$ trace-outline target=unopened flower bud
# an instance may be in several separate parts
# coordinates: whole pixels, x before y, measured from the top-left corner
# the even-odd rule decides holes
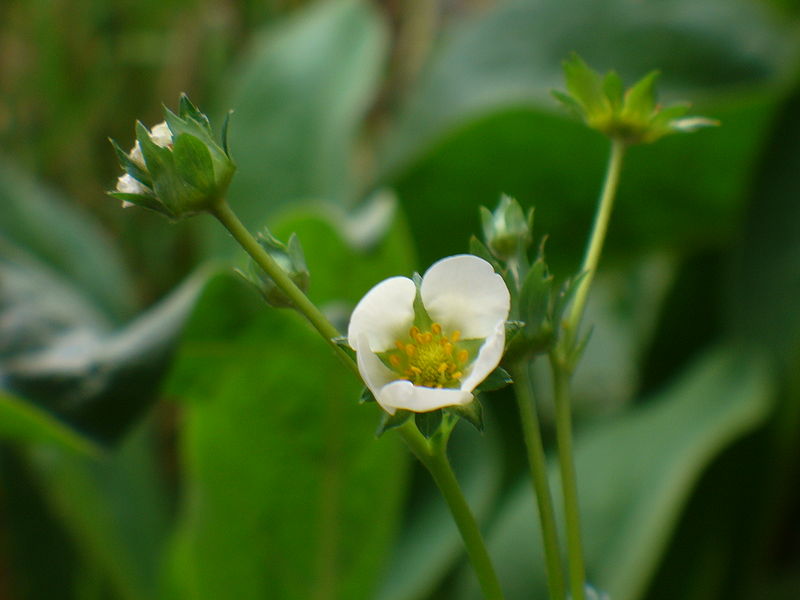
[[[496,210],[492,212],[481,206],[481,215],[484,237],[489,248],[498,259],[507,261],[516,258],[520,252],[525,252],[532,241],[531,233],[532,227],[532,210],[526,217],[517,200],[503,194]]]
[[[298,237],[293,233],[286,244],[277,239],[266,228],[257,235],[257,240],[262,247],[278,264],[286,273],[295,285],[304,292],[307,291],[310,281],[310,275],[305,260],[304,254]],[[247,273],[239,273],[259,291],[269,305],[278,308],[290,308],[294,305],[286,293],[251,259]]]
[[[213,209],[222,199],[236,168],[229,154],[226,141],[227,119],[223,128],[221,145],[214,140],[208,118],[195,107],[186,96],[182,94],[178,115],[165,108],[165,120],[149,130],[139,122],[136,126],[137,141],[127,154],[112,140],[125,174],[118,178],[116,189],[108,194],[122,201],[124,207],[134,205],[156,211],[172,220]]]

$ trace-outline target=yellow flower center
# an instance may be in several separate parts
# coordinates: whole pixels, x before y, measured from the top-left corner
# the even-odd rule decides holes
[[[437,388],[459,388],[463,370],[470,358],[468,350],[458,347],[460,331],[453,331],[449,336],[445,335],[440,324],[433,323],[429,331],[421,331],[416,325],[410,329],[408,338],[399,339],[395,342],[396,350],[391,350],[385,353],[385,360],[400,376],[418,386]]]

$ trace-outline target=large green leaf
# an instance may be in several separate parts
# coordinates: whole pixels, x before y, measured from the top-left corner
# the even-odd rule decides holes
[[[129,316],[133,311],[135,297],[131,279],[111,241],[89,217],[68,204],[54,192],[41,186],[3,161],[0,161],[0,236],[31,253],[43,262],[48,264],[79,286],[110,315],[119,319]]]
[[[691,0],[672,0],[660,3],[658,8],[625,0],[612,0],[600,4],[587,0],[511,0],[458,25],[450,31],[405,105],[387,149],[386,166],[392,171],[427,148],[431,141],[475,118],[505,108],[523,105],[556,107],[548,97],[550,89],[563,87],[561,61],[575,50],[596,69],[615,69],[625,78],[637,78],[654,69],[663,70],[662,87],[670,96],[693,100],[702,95],[770,82],[792,75],[791,60],[797,45],[791,26],[770,16],[763,7],[744,0],[709,0],[700,8]]]
[[[91,441],[81,436],[74,431],[58,421],[46,412],[28,403],[0,390],[0,439],[18,442],[48,445],[55,445],[62,449],[90,455],[98,453],[98,450]]]
[[[663,70],[662,90],[669,100],[697,102],[697,112],[720,118],[723,128],[674,137],[649,146],[629,150],[608,244],[610,255],[621,257],[664,246],[681,250],[726,240],[737,227],[746,182],[780,89],[791,69],[797,39],[784,25],[770,20],[756,3],[719,1],[702,4],[681,0],[659,3],[657,11],[652,5],[621,0],[601,4],[583,0],[537,2],[520,0],[501,3],[474,19],[457,25],[444,40],[401,113],[386,143],[380,180],[397,186],[426,261],[462,250],[469,234],[479,229],[477,206],[494,204],[502,192],[516,196],[524,206],[537,206],[537,231],[551,234],[549,255],[558,275],[561,266],[576,263],[588,229],[607,154],[607,141],[577,122],[571,122],[546,92],[563,85],[559,62],[576,49],[596,68],[618,68],[628,82],[657,67]]]
[[[239,169],[230,188],[231,203],[248,226],[261,226],[265,218],[290,201],[316,199],[341,203],[351,198],[354,191],[351,158],[356,133],[379,79],[385,48],[385,34],[381,23],[369,4],[355,0],[336,0],[315,3],[288,19],[277,23],[254,42],[233,82],[229,102],[235,112],[230,122],[229,145]]]
[[[128,437],[120,447],[98,458],[83,458],[74,454],[41,447],[31,447],[27,453],[29,464],[52,510],[70,534],[84,561],[110,582],[116,597],[125,600],[151,600],[156,597],[161,557],[167,530],[167,504],[154,453],[154,430],[145,424]]]
[[[185,424],[180,447],[186,474],[185,497],[165,594],[170,598],[213,599],[232,596],[241,599],[371,598],[389,550],[405,479],[404,453],[391,434],[375,441],[376,408],[357,404],[362,385],[300,317],[293,312],[268,309],[253,291],[223,275],[208,284],[190,322],[168,385],[168,393],[185,404]],[[314,299],[332,315],[346,313],[360,295],[381,278],[411,270],[408,241],[401,224],[368,253],[352,251],[342,239],[330,219],[297,215],[272,229],[280,235],[295,230],[304,244]]]
[[[683,506],[700,475],[714,457],[731,442],[762,423],[770,406],[770,388],[761,362],[732,348],[723,347],[702,358],[672,386],[645,404],[620,417],[598,424],[580,435],[577,442],[576,459],[588,576],[589,580],[616,600],[633,600],[641,597],[664,549]],[[490,550],[510,600],[543,597],[547,595],[539,530],[536,525],[534,501],[529,484],[525,482],[503,510],[489,539]],[[466,598],[480,598],[476,584],[471,579]],[[558,489],[556,473],[551,470],[552,489]]]
[[[0,241],[0,275],[4,284],[0,290],[0,308],[4,312],[0,325],[0,387],[101,441],[109,442],[118,439],[152,402],[161,376],[167,368],[172,349],[205,275],[201,272],[160,303],[124,327],[114,331],[93,304],[68,281],[20,251]]]

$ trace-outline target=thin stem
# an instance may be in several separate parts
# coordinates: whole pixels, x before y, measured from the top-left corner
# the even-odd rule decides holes
[[[580,272],[584,276],[579,283],[566,325],[567,334],[572,337],[576,336],[583,314],[589,291],[599,262],[618,185],[625,148],[624,142],[613,140],[605,179],[594,220],[593,227]]]
[[[241,222],[226,201],[222,200],[212,213],[226,228],[242,247],[275,283],[291,300],[297,310],[303,314],[334,350],[360,378],[357,366],[343,349],[337,345],[334,339],[340,336],[339,332],[327,319],[322,313],[295,284],[282,268],[278,264],[262,247]]]
[[[512,373],[523,433],[527,451],[532,483],[537,502],[540,523],[542,534],[550,597],[554,600],[565,600],[566,594],[555,515],[548,477],[546,460],[535,402],[534,394],[527,363],[523,360],[512,368]]]
[[[569,383],[569,372],[566,366],[560,362],[555,354],[551,354],[550,359],[553,381],[556,416],[556,430],[559,460],[565,515],[569,569],[569,577],[572,600],[585,600],[585,570],[581,537],[581,530],[578,500],[577,480],[573,456],[571,410]]]
[[[478,525],[462,492],[446,455],[446,439],[439,440],[439,443],[431,443],[422,436],[412,421],[409,421],[398,430],[411,450],[430,473],[449,507],[465,545],[466,550],[476,574],[485,598],[489,600],[503,600],[503,594]]]

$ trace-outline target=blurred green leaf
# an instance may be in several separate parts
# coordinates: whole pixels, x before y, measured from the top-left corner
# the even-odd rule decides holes
[[[377,440],[373,437],[378,414],[373,405],[358,404],[361,384],[296,313],[268,309],[255,292],[228,277],[217,277],[208,284],[192,317],[168,385],[168,393],[185,403],[185,427],[181,442],[186,474],[186,490],[167,583],[167,596],[194,599],[232,597],[242,599],[370,598],[389,551],[405,480],[405,454],[390,433]],[[383,277],[411,271],[408,236],[401,221],[370,251],[355,252],[342,238],[335,219],[318,216],[310,209],[297,212],[270,228],[279,238],[295,231],[302,242],[311,276],[311,295],[341,326],[356,300]],[[348,221],[340,214],[338,226]]]
[[[28,452],[28,462],[52,509],[69,532],[87,564],[96,566],[109,580],[115,592],[115,597],[124,600],[151,600],[156,597],[161,557],[167,530],[167,506],[162,482],[158,478],[152,428],[144,425],[128,437],[120,447],[97,459],[90,459],[44,447],[31,447]]]
[[[293,200],[323,200],[341,204],[353,199],[355,190],[351,157],[358,128],[380,80],[385,47],[385,34],[382,24],[369,4],[355,0],[335,0],[315,3],[287,19],[279,21],[254,42],[233,83],[229,101],[235,112],[230,121],[229,137],[232,156],[239,168],[230,188],[230,201],[245,224],[255,229],[263,225],[266,217]]]
[[[117,251],[106,234],[86,215],[67,203],[53,191],[45,188],[16,170],[4,161],[0,161],[0,235],[54,268],[87,292],[109,315],[119,321],[132,314],[136,299],[132,281]]]
[[[55,445],[64,450],[70,450],[81,454],[96,455],[99,451],[90,440],[84,438],[55,419],[49,414],[34,406],[7,393],[0,391],[0,438],[17,442]]]
[[[0,306],[4,318],[0,324],[3,335],[0,345],[0,387],[101,441],[110,442],[118,439],[152,402],[160,379],[167,367],[176,338],[205,278],[202,272],[190,279],[170,296],[122,329],[112,332],[102,318],[77,290],[40,264],[12,248],[1,244],[0,273],[4,284],[0,291]]]
[[[522,105],[555,109],[548,90],[562,87],[561,63],[573,50],[600,71],[614,69],[627,79],[638,79],[656,68],[661,70],[664,95],[699,100],[703,95],[770,83],[793,76],[791,64],[798,44],[791,26],[769,14],[764,7],[745,0],[708,0],[699,5],[691,0],[671,0],[655,6],[615,0],[598,4],[589,0],[515,0],[498,4],[452,29],[403,108],[385,157],[385,169],[394,172],[452,130],[489,113]],[[581,84],[597,92],[601,85],[579,69]]]
[[[750,2],[672,0],[655,6],[620,0],[599,4],[584,0],[534,2],[520,0],[502,3],[451,30],[406,102],[385,145],[379,181],[396,184],[423,254],[423,262],[463,250],[467,237],[478,229],[477,208],[504,192],[515,197],[526,207],[536,205],[537,231],[549,233],[548,253],[554,274],[578,260],[601,181],[608,146],[600,136],[563,117],[547,90],[563,85],[559,65],[573,49],[598,69],[617,69],[629,83],[655,68],[662,70],[661,89],[666,102],[692,100],[698,112],[720,119],[724,127],[658,142],[652,147],[631,149],[626,158],[619,199],[609,235],[608,255],[625,256],[662,247],[681,249],[726,240],[735,229],[751,165],[783,83],[792,75],[797,39],[786,23],[772,21],[760,5]]]
[[[589,581],[616,600],[632,600],[641,597],[663,551],[682,508],[701,473],[721,450],[763,421],[770,407],[770,386],[761,362],[730,347],[722,347],[699,360],[669,388],[645,404],[616,419],[603,422],[580,434],[576,446],[576,456],[587,567]],[[502,511],[489,538],[489,547],[510,600],[547,596],[540,537],[535,518],[535,506],[529,484],[525,482]],[[468,598],[479,598],[479,590],[469,574]],[[555,469],[550,469],[554,487],[557,482]]]

